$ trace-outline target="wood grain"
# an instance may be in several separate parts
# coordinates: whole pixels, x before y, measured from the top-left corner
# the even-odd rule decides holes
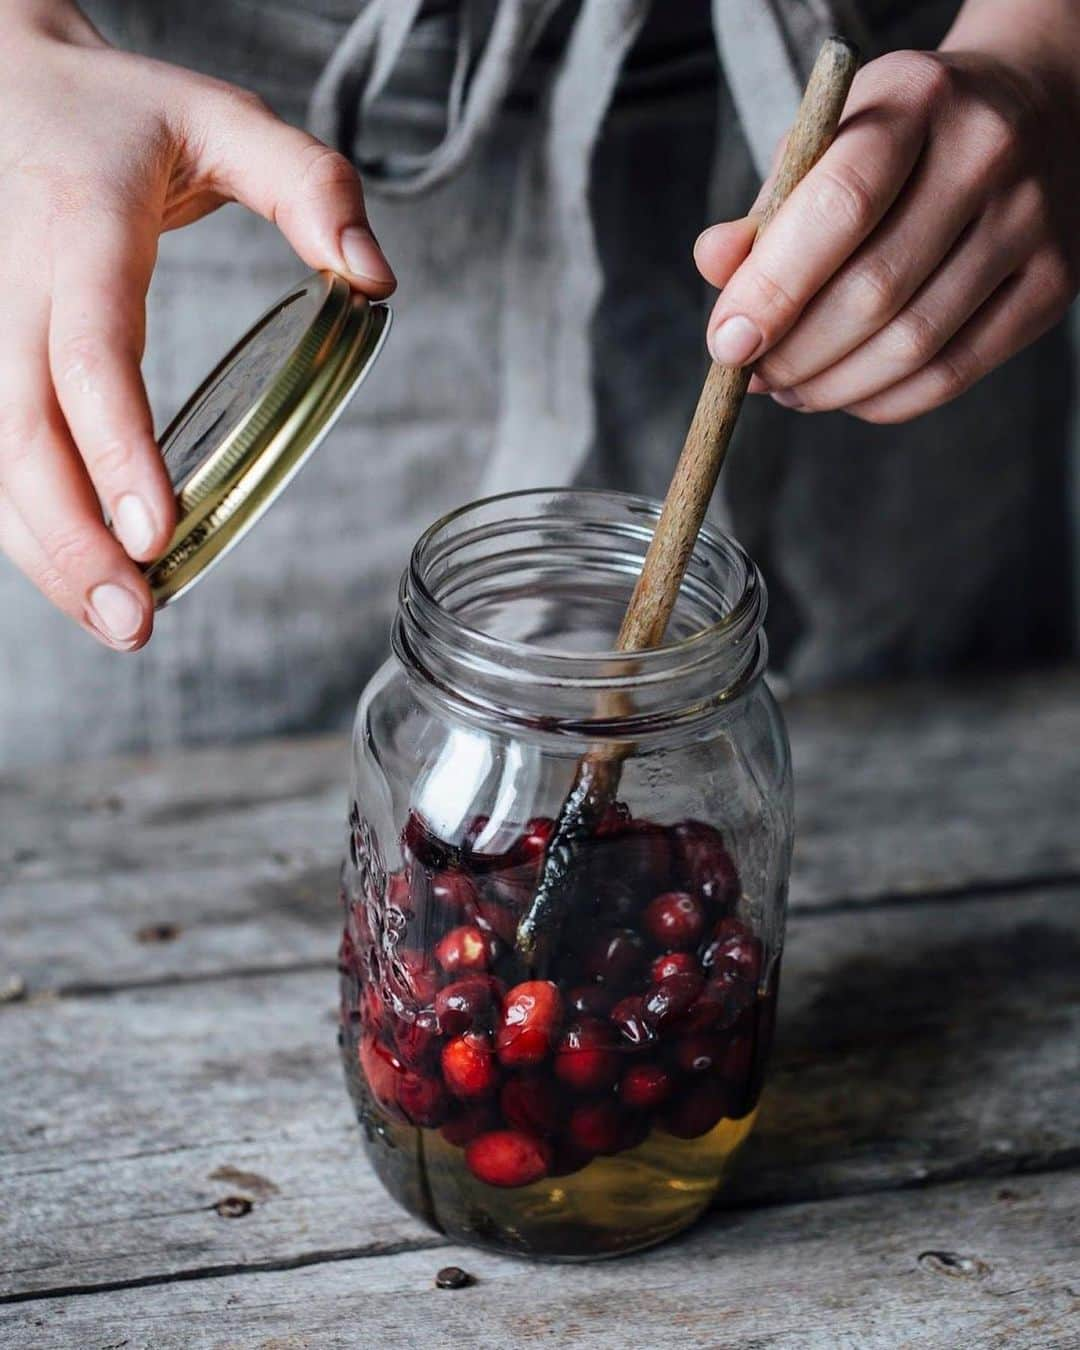
[[[945,1185],[925,1194],[902,1193],[725,1215],[646,1255],[590,1266],[533,1266],[464,1248],[337,1261],[304,1268],[198,1280],[0,1308],[0,1340],[31,1350],[68,1350],[70,1346],[162,1350],[391,1347],[395,1350],[504,1350],[508,1347],[571,1346],[617,1350],[633,1345],[659,1350],[889,1350],[951,1350],[960,1345],[986,1350],[1063,1350],[1076,1345],[1078,1318],[1076,1223],[1080,1178],[1075,1175]],[[433,1288],[435,1270],[452,1262],[476,1275],[474,1287],[450,1293]]]
[[[429,1243],[436,1239],[385,1196],[367,1167],[346,1101],[334,1040],[334,977],[327,971],[124,992],[107,998],[42,999],[0,1008],[0,1055],[6,1067],[0,1135],[0,1295],[199,1274],[217,1268],[287,1263]],[[1079,888],[957,903],[899,905],[792,921],[783,980],[779,1045],[759,1126],[728,1201],[746,1207],[1071,1165],[1080,1159],[1080,1008],[1075,999],[1080,962]],[[238,1189],[255,1201],[251,1215],[222,1219],[212,1205]],[[275,1188],[261,1194],[220,1178],[223,1169],[255,1173]]]
[[[0,974],[20,974],[32,992],[279,968],[332,961],[339,916],[335,883],[344,839],[348,745],[342,738],[271,743],[26,772],[0,779]],[[950,892],[1080,876],[1080,672],[1067,671],[987,684],[888,686],[795,699],[786,705],[795,763],[798,832],[791,890],[792,910],[873,903],[882,896]],[[164,921],[179,928],[174,941],[145,944],[135,938],[139,928]]]

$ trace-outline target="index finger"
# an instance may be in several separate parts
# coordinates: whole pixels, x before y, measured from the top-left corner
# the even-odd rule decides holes
[[[829,150],[798,185],[762,234],[748,258],[735,272],[717,302],[708,326],[709,347],[714,359],[724,365],[741,366],[756,360],[790,330],[812,298],[874,229],[901,192],[918,159],[926,139],[927,121],[895,97],[873,93],[864,79],[862,91],[856,81],[849,112]]]

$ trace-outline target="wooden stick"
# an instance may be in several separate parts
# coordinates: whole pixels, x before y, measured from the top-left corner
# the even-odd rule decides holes
[[[750,381],[750,369],[711,365],[644,562],[620,629],[615,648],[624,652],[642,651],[662,643]],[[546,853],[541,877],[532,903],[518,926],[517,950],[534,965],[553,944],[578,850],[596,825],[617,789],[622,755],[599,748],[580,762],[574,784],[564,803]],[[763,231],[795,187],[823,155],[833,139],[860,60],[857,48],[844,38],[830,37],[825,41],[815,63],[757,230]],[[613,715],[625,705],[625,694],[606,697],[600,715]]]

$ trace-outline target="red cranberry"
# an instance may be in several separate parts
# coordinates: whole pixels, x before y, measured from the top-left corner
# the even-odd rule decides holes
[[[435,995],[434,1010],[438,1018],[440,1030],[446,1035],[458,1035],[470,1030],[489,1017],[493,1006],[498,1004],[502,990],[501,982],[489,975],[472,975],[446,986]]]
[[[618,1077],[619,1063],[614,1037],[608,1024],[595,1019],[583,1019],[568,1028],[562,1038],[555,1056],[554,1069],[558,1078],[578,1091],[587,1092],[599,1091],[612,1085]]]
[[[621,1000],[611,1011],[610,1020],[617,1029],[622,1039],[633,1047],[640,1047],[648,1044],[656,1039],[655,1033],[645,1020],[643,1013],[643,999],[641,995],[630,995]]]
[[[731,974],[749,984],[756,986],[760,978],[763,960],[762,944],[745,925],[734,919],[723,919],[716,925],[712,941],[702,955],[702,964],[707,973],[716,976]]]
[[[736,900],[740,892],[738,873],[718,831],[708,824],[697,821],[684,821],[673,829],[676,865],[683,885],[717,907],[726,907]]]
[[[443,1073],[448,1089],[459,1097],[469,1099],[487,1096],[494,1092],[498,1081],[497,1065],[487,1036],[477,1032],[467,1032],[449,1041],[444,1047],[442,1053]]]
[[[692,974],[676,974],[651,987],[643,997],[642,1012],[645,1022],[662,1035],[666,1035],[677,1029],[686,1022],[703,989],[704,982],[701,976]]]
[[[524,857],[534,860],[540,860],[544,855],[555,829],[555,821],[548,817],[536,817],[527,822],[525,829],[518,842],[517,849]]]
[[[700,965],[696,957],[690,952],[669,952],[656,958],[650,968],[650,976],[652,983],[659,983],[670,976],[678,974],[701,974]]]
[[[400,948],[389,955],[385,979],[387,993],[402,1001],[408,1006],[425,1006],[431,1003],[438,986],[436,973],[426,953],[414,948]]]
[[[754,1004],[756,996],[754,987],[728,972],[721,976],[708,980],[697,1002],[684,1023],[685,1029],[699,1031],[732,1028]]]
[[[616,1148],[617,1152],[627,1151],[640,1145],[648,1136],[651,1124],[649,1116],[643,1113],[634,1111],[623,1112],[620,1118],[619,1135]]]
[[[564,1118],[560,1093],[556,1085],[547,1078],[530,1075],[512,1078],[504,1084],[500,1096],[500,1109],[507,1125],[544,1138],[555,1134]]]
[[[493,872],[487,882],[494,900],[507,909],[517,920],[528,906],[535,891],[536,877],[535,868],[524,869],[515,867]]]
[[[414,1068],[423,1066],[432,1057],[440,1032],[440,1024],[435,1012],[422,1009],[413,1016],[399,1016],[394,1018],[394,1041],[399,1055],[403,1063]]]
[[[671,1094],[673,1083],[670,1073],[661,1065],[653,1063],[632,1064],[624,1073],[620,1083],[619,1091],[622,1103],[630,1109],[648,1111],[664,1103]]]
[[[639,973],[645,961],[645,946],[638,934],[628,929],[615,929],[601,935],[590,944],[585,957],[585,972],[588,976],[600,980],[614,988],[622,988],[630,984]]]
[[[441,1124],[446,1114],[447,1098],[441,1082],[431,1077],[413,1072],[408,1072],[402,1077],[398,1091],[399,1104],[409,1119],[415,1125],[432,1128]]]
[[[620,1114],[615,1102],[606,1100],[582,1103],[572,1111],[569,1122],[569,1138],[578,1149],[595,1154],[610,1154],[618,1151],[620,1143]]]
[[[621,833],[627,829],[633,819],[629,807],[624,802],[616,802],[607,806],[597,826],[595,833],[599,836]]]
[[[552,1152],[549,1145],[532,1135],[520,1130],[497,1130],[475,1138],[466,1148],[465,1161],[470,1171],[481,1181],[493,1186],[510,1188],[524,1186],[546,1177],[552,1161]]]
[[[398,1087],[404,1068],[399,1059],[385,1046],[373,1036],[364,1035],[358,1044],[358,1057],[363,1074],[372,1097],[379,1106],[390,1115],[400,1119],[402,1114],[398,1105]]]
[[[599,984],[585,984],[574,987],[568,996],[567,1003],[568,1009],[574,1013],[588,1017],[603,1018],[609,1015],[615,1003],[615,995],[606,987]]]
[[[648,905],[643,916],[643,928],[656,945],[665,949],[688,949],[696,946],[705,931],[706,917],[702,903],[689,893],[675,891],[657,896]]]
[[[665,1131],[679,1138],[692,1139],[705,1134],[717,1124],[725,1114],[727,1095],[722,1085],[709,1077],[687,1091],[679,1094],[665,1112],[662,1121]]]
[[[495,942],[492,935],[483,931],[476,924],[467,924],[452,929],[436,944],[435,955],[439,963],[449,975],[484,972],[496,957]]]
[[[685,1037],[679,1041],[675,1049],[675,1060],[679,1068],[688,1073],[704,1073],[719,1067],[722,1063],[727,1043],[723,1038],[705,1033],[697,1033]]]
[[[562,1014],[561,999],[557,988],[552,981],[526,981],[512,988],[505,1001],[497,1041],[498,1055],[503,1064],[514,1067],[534,1065],[545,1059],[555,1043]]]
[[[475,911],[478,896],[475,885],[471,879],[462,872],[445,870],[437,872],[430,879],[430,894],[432,902],[453,917],[462,917],[471,916]]]
[[[637,922],[641,907],[640,899],[634,890],[623,881],[611,880],[598,887],[596,901],[597,911],[602,921],[615,927],[624,928],[632,926]]]
[[[463,1147],[476,1137],[499,1126],[499,1117],[493,1102],[487,1101],[477,1101],[468,1103],[458,1103],[454,1108],[454,1113],[442,1126],[440,1133],[447,1142],[457,1147]]]

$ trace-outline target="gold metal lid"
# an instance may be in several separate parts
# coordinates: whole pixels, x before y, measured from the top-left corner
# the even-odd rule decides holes
[[[200,385],[164,433],[159,445],[177,495],[180,520],[165,552],[144,570],[158,609],[185,592],[256,523],[310,456],[347,404],[379,353],[392,317],[386,304],[373,304],[351,290],[346,280],[330,272],[316,273],[280,297]]]

